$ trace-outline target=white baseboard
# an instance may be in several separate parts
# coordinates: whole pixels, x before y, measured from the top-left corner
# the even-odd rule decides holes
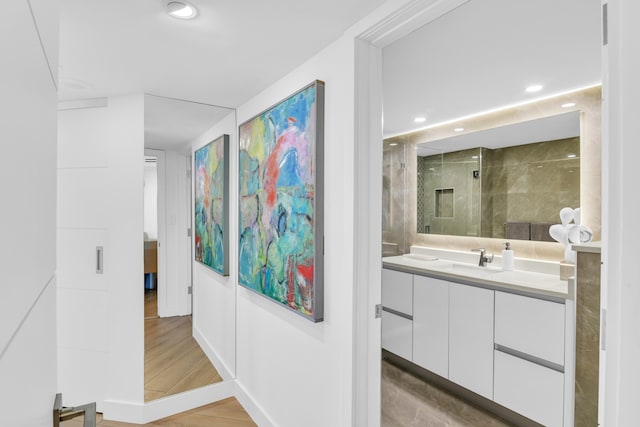
[[[132,423],[140,424],[144,424],[144,403],[138,403],[123,401],[109,400],[105,399],[102,405],[102,408],[104,419],[108,420]]]
[[[195,325],[193,328],[193,336],[204,352],[216,369],[224,381],[233,380],[234,378],[232,371],[222,358],[220,357],[211,344],[204,336]]]
[[[182,412],[186,411],[234,396],[235,386],[233,381],[225,381],[218,383],[149,402],[146,403],[144,409],[144,423],[148,423],[163,418]]]
[[[277,427],[276,423],[269,417],[263,409],[237,380],[234,381],[236,389],[235,397],[259,427]]]
[[[107,420],[144,424],[182,412],[189,410],[234,396],[236,391],[235,381],[225,381],[163,398],[142,404],[138,403],[106,400],[104,403],[104,419]]]

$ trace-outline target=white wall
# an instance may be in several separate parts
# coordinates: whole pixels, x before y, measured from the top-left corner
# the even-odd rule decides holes
[[[640,380],[640,328],[640,280],[637,267],[637,242],[640,237],[640,224],[637,217],[640,207],[640,194],[637,189],[637,167],[640,149],[637,141],[640,129],[638,100],[640,96],[640,83],[637,78],[640,71],[640,29],[636,22],[640,12],[640,4],[634,0],[612,0],[608,2],[609,16],[609,42],[605,50],[605,75],[603,93],[605,113],[611,120],[604,126],[603,179],[603,246],[604,280],[607,292],[605,402],[604,426],[628,426],[637,425],[640,414],[638,387]]]
[[[276,84],[238,108],[238,123],[242,123],[316,79],[325,81],[325,149],[324,190],[325,198],[324,215],[325,241],[324,280],[325,306],[323,322],[315,324],[244,288],[238,286],[237,322],[238,338],[237,379],[240,385],[278,426],[345,426],[351,423],[352,379],[354,222],[353,217],[354,181],[354,39],[345,36],[324,50]],[[235,228],[232,240],[238,240]]]
[[[110,97],[105,107],[64,110],[59,113],[58,188],[58,333],[59,379],[65,405],[75,405],[95,401],[108,418],[113,407],[106,407],[105,402],[120,402],[138,404],[143,402],[143,351],[144,345],[143,322],[143,145],[144,138],[143,95]],[[104,247],[103,274],[96,274],[96,246]]]
[[[47,46],[47,58],[41,46],[36,25],[51,34],[56,34],[59,1],[53,1],[46,5],[47,14],[38,14],[34,22],[27,0],[21,0],[3,5],[3,12],[0,16],[0,51],[3,57],[0,72],[0,130],[3,140],[3,153],[0,157],[0,193],[3,197],[0,218],[0,318],[0,425],[37,427],[51,425],[51,412],[57,388],[56,358],[55,343],[56,338],[55,269],[55,213],[56,90],[52,72],[46,63],[57,64],[57,37],[52,37]]]
[[[238,216],[237,203],[237,148],[235,113],[231,113],[220,122],[194,141],[191,145],[194,151],[226,133],[230,136],[229,153],[230,170],[229,225],[230,234],[229,249],[230,262],[229,267],[230,275],[225,277],[198,262],[193,261],[193,328],[194,336],[205,352],[210,358],[224,379],[228,379],[235,375],[236,365],[236,296],[237,270],[237,220]]]

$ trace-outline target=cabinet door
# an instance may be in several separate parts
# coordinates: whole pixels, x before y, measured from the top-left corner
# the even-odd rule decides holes
[[[493,399],[493,355],[494,349],[493,332],[494,310],[494,291],[486,289],[453,283],[450,285],[449,340],[449,379],[454,382],[489,399]]]
[[[382,302],[383,306],[407,315],[413,315],[413,275],[388,269],[382,269]]]
[[[495,401],[500,404],[533,420],[546,426],[563,426],[564,377],[562,373],[496,350],[495,355]]]
[[[413,329],[413,362],[445,378],[448,378],[449,336],[449,321],[448,317],[449,297],[449,282],[428,277],[414,276],[414,306]]]
[[[411,361],[412,355],[412,320],[394,314],[382,311],[382,323],[381,327],[382,331],[381,342],[383,348],[407,360]]]

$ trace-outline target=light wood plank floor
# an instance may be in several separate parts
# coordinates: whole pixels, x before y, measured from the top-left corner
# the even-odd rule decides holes
[[[165,318],[158,318],[155,306],[155,291],[146,290],[145,295],[145,392],[145,402],[223,381],[221,377],[193,337],[191,316],[181,316]]]
[[[242,427],[257,426],[244,409],[234,397],[204,406],[143,425],[145,427]],[[96,426],[105,427],[141,427],[141,425],[104,420],[101,414],[98,414],[97,419]],[[79,417],[62,423],[61,427],[81,427],[83,422],[83,418]]]

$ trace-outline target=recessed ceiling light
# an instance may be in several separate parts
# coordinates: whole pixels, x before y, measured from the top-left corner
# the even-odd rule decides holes
[[[422,123],[426,121],[426,117],[415,117],[414,120],[414,122],[418,123]]]
[[[182,19],[194,19],[197,15],[197,9],[193,5],[188,2],[183,0],[177,1],[169,0],[166,4],[167,13],[171,16],[175,18]]]
[[[568,158],[576,158],[577,156],[576,154],[570,153],[572,154],[568,154],[567,157]]]
[[[460,127],[452,129],[455,131],[453,132],[463,132],[465,129],[463,127]]]
[[[392,146],[396,146],[399,144],[397,143],[391,143],[388,145]]]
[[[532,85],[528,87],[525,90],[530,93],[537,92],[541,90],[542,90],[543,86],[541,85]]]
[[[563,108],[570,108],[576,106],[576,103],[572,102],[567,102],[569,103],[565,103],[560,106]]]
[[[474,160],[479,158],[479,156],[475,155],[471,157],[473,158],[471,159],[475,159]]]

